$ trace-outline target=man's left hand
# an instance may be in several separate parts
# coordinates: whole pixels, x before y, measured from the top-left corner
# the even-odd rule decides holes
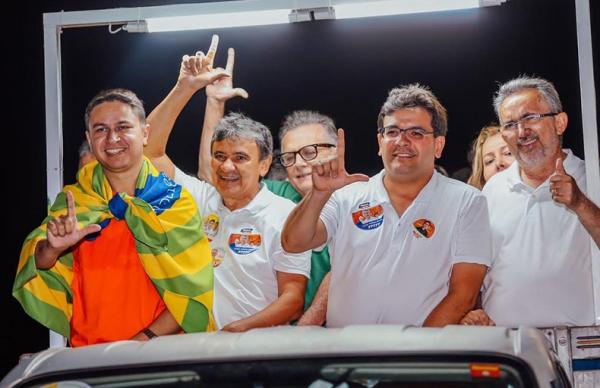
[[[233,332],[244,332],[250,329],[244,324],[243,320],[239,320],[230,323],[225,326],[221,329],[222,331]]]
[[[563,161],[560,157],[556,162],[556,171],[554,175],[550,177],[550,190],[553,200],[558,203],[563,204],[573,211],[581,204],[583,195],[573,177],[567,174],[563,165]]]

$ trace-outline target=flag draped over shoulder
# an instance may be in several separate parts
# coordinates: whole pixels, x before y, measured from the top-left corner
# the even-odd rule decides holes
[[[36,244],[46,237],[47,222],[67,213],[66,191],[71,191],[74,197],[75,209],[79,228],[96,223],[104,226],[110,218],[124,219],[132,233],[142,265],[168,309],[185,332],[211,331],[215,329],[212,313],[213,295],[213,271],[210,247],[202,228],[202,223],[194,200],[189,193],[162,173],[158,172],[145,157],[137,180],[134,198],[120,192],[114,195],[101,165],[96,162],[89,163],[79,171],[76,184],[67,186],[59,194],[42,225],[28,235],[23,245],[13,288],[13,296],[17,298],[28,314],[49,328],[69,338],[72,313],[72,299],[71,284],[73,276],[73,253],[67,250],[50,270],[36,269],[34,254]],[[87,238],[95,238],[93,233]]]

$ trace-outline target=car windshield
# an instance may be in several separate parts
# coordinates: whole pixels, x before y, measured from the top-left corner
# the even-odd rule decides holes
[[[58,376],[48,376],[25,382],[20,386],[37,387],[138,387],[142,386],[163,387],[299,387],[321,388],[342,387],[410,387],[421,388],[438,387],[445,388],[496,387],[515,388],[536,386],[530,368],[519,360],[508,358],[491,357],[469,358],[459,357],[453,361],[442,361],[439,356],[426,359],[401,359],[397,357],[299,359],[228,362],[221,363],[149,366],[108,370],[96,370],[78,371]]]

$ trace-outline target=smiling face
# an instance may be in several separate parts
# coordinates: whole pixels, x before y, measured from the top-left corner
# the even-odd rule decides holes
[[[445,136],[425,135],[421,140],[412,140],[403,132],[398,138],[390,140],[385,139],[382,134],[378,134],[379,154],[382,158],[386,173],[395,180],[410,181],[419,179],[433,173],[435,158],[441,157],[445,142]],[[422,128],[429,132],[434,131],[431,122],[431,116],[428,111],[420,107],[412,107],[396,110],[390,115],[383,117],[383,127],[394,126],[401,129],[412,128]]]
[[[114,174],[130,174],[137,177],[143,161],[143,148],[147,141],[148,133],[146,125],[140,122],[139,118],[133,111],[130,105],[119,101],[108,101],[95,106],[90,113],[89,122],[89,127],[86,134],[92,152],[104,169],[107,176]]]
[[[323,126],[319,124],[303,125],[288,131],[281,141],[281,152],[295,152],[308,145],[315,144],[336,144]],[[286,168],[289,181],[296,190],[303,196],[307,194],[312,188],[312,182],[311,167],[302,157],[297,154],[295,163],[291,166]],[[337,149],[333,147],[330,148],[319,147],[316,160],[335,155]]]
[[[507,145],[498,132],[492,136],[488,137],[482,145],[481,155],[482,153],[483,175],[484,179],[486,182],[495,174],[506,169],[513,163],[515,159]]]
[[[271,155],[261,161],[258,144],[253,140],[238,138],[234,139],[229,138],[224,140],[214,142],[212,146],[212,156],[211,163],[213,184],[222,197],[225,204],[231,210],[243,207],[253,199],[260,189],[260,178],[267,173],[271,162]]]
[[[510,150],[519,162],[520,166],[525,169],[540,168],[551,169],[561,152],[560,137],[567,127],[567,116],[564,112],[555,116],[545,117],[533,123],[523,123],[514,131],[502,130],[502,136]],[[502,102],[499,111],[499,116],[501,123],[505,123],[518,120],[529,114],[542,114],[552,112],[550,106],[536,89],[527,89],[509,96]]]

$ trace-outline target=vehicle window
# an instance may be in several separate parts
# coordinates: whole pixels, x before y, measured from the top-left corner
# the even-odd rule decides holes
[[[471,388],[528,388],[537,386],[531,368],[518,359],[500,359],[496,357],[486,357],[473,360],[466,356],[458,357],[456,361],[448,361],[448,357],[436,356],[423,357],[348,357],[344,358],[271,360],[212,363],[165,364],[131,368],[122,367],[110,369],[78,371],[58,376],[47,376],[24,382],[23,387],[85,388],[90,387],[116,388],[127,387],[247,387],[257,388],[268,387],[350,388],[357,387]]]

